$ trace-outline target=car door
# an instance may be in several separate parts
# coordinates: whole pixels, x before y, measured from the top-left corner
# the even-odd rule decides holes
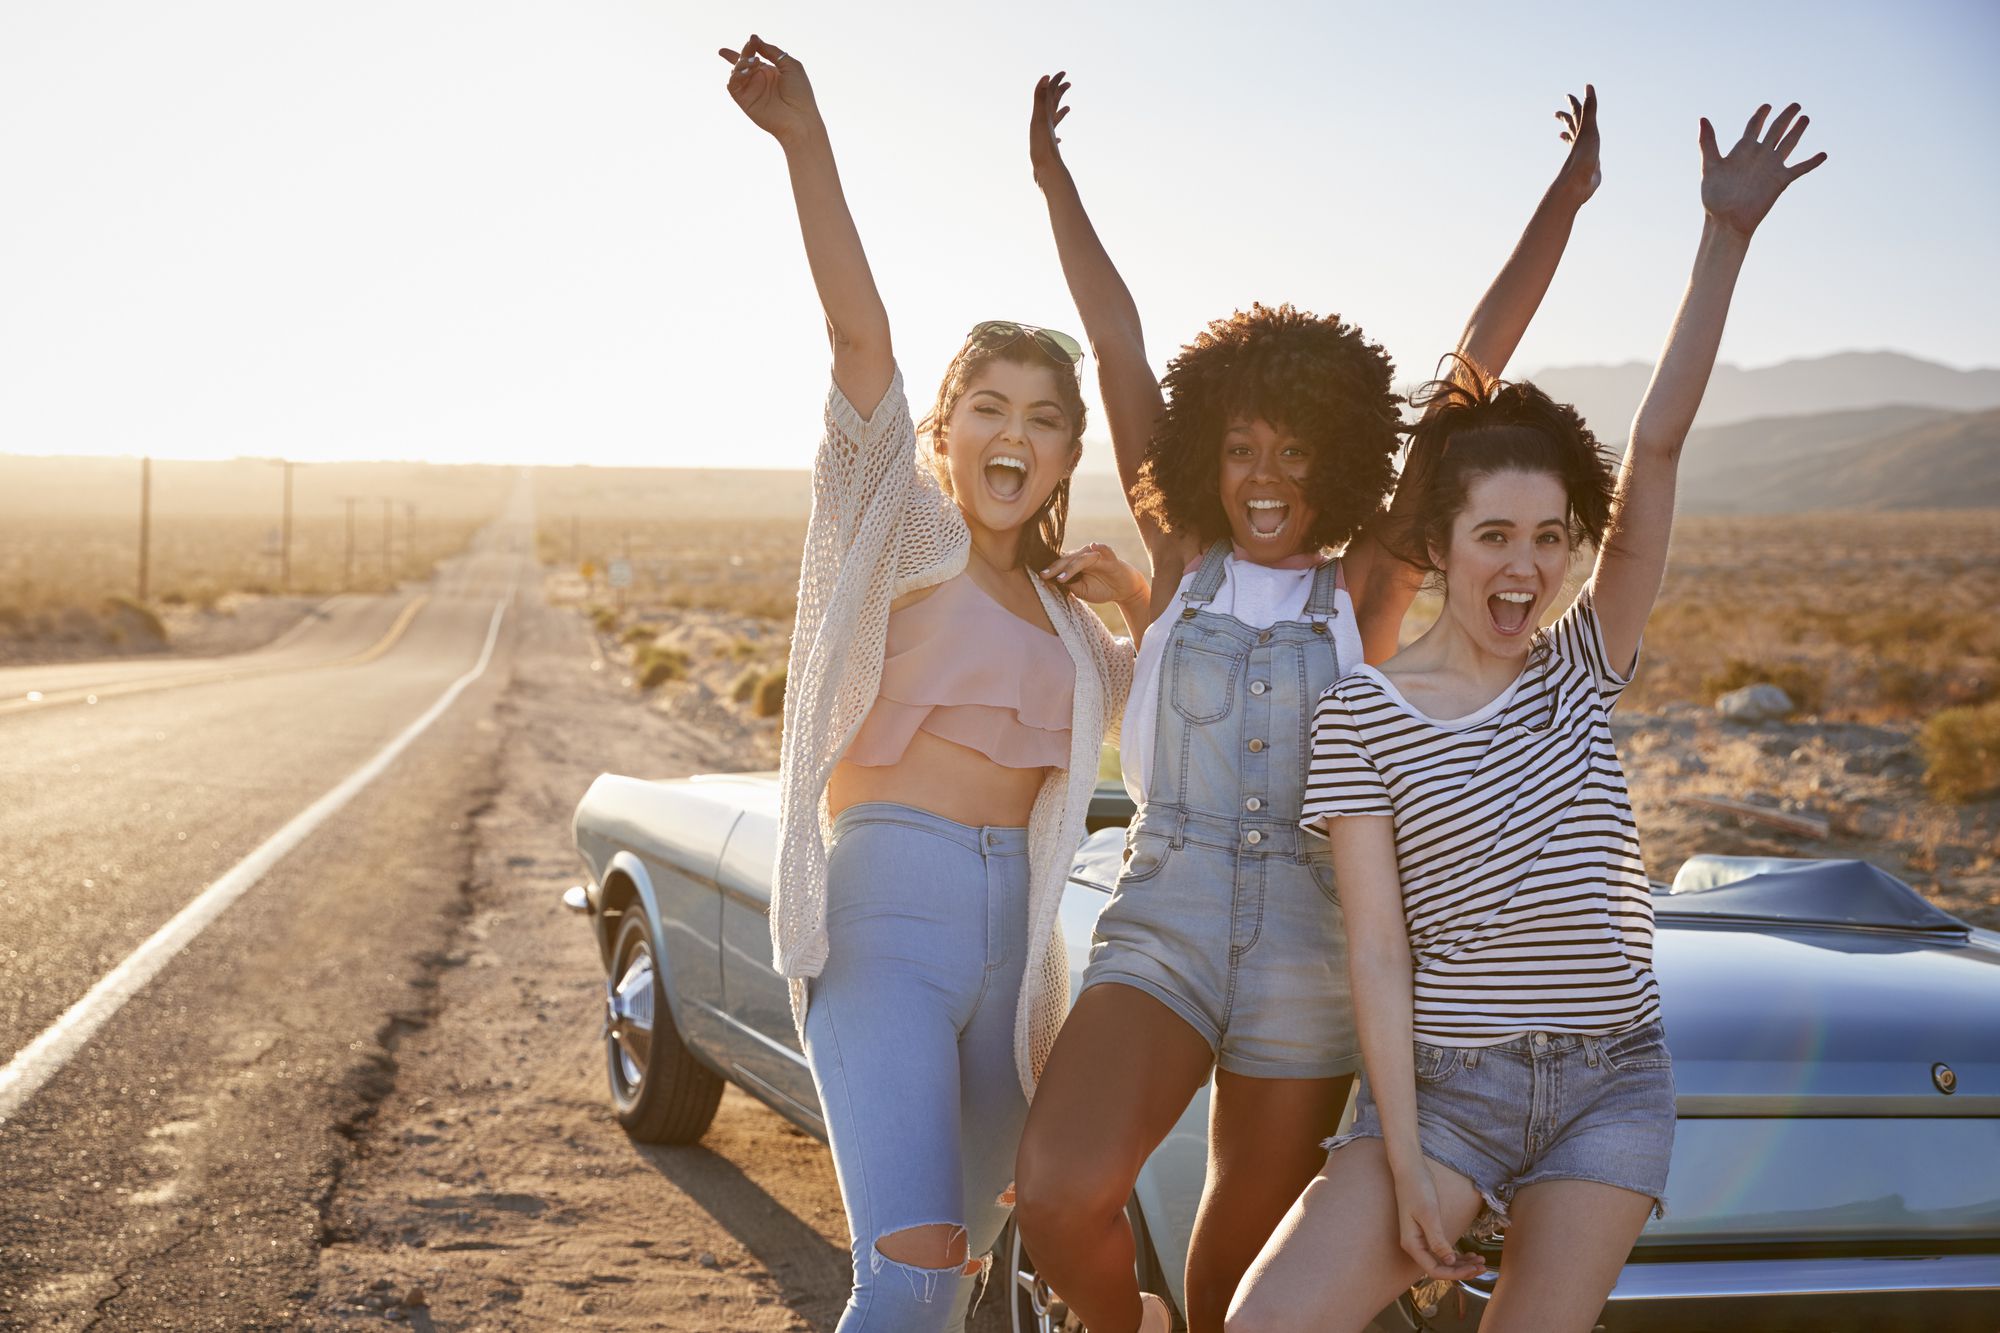
[[[768,916],[775,858],[776,811],[751,808],[738,821],[725,845],[717,877],[722,899],[722,965],[725,1014],[732,1033],[729,1045],[730,1074],[747,1088],[797,1118],[823,1130],[816,1094],[793,1024],[787,982],[773,967]]]

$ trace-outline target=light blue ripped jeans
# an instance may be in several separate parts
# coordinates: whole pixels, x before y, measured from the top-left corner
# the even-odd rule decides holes
[[[986,1260],[1008,1213],[996,1198],[1009,1184],[1027,1105],[1014,1062],[1015,1014],[1025,964],[1029,867],[1025,828],[973,828],[912,807],[862,802],[836,817],[828,866],[828,962],[810,985],[804,1045],[821,1103],[852,1238],[854,1287],[837,1333],[935,1333],[960,1331],[985,1267],[920,1268],[885,1258],[876,1241],[904,1230],[941,1224],[964,1228],[971,1261]]]

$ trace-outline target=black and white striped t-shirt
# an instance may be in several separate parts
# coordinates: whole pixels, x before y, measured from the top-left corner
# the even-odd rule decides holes
[[[1589,587],[1545,635],[1546,653],[1493,702],[1461,718],[1440,722],[1413,708],[1383,674],[1365,665],[1328,689],[1317,706],[1302,826],[1324,837],[1323,820],[1336,816],[1391,815],[1414,971],[1414,1032],[1424,1042],[1463,1046],[1491,1044],[1531,1030],[1603,1035],[1642,1025],[1658,1016],[1657,986],[1651,969],[1653,913],[1627,788],[1609,726],[1608,712],[1629,680],[1608,663]]]

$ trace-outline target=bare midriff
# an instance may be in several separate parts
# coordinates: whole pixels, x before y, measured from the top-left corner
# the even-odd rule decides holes
[[[848,807],[865,802],[887,802],[909,806],[970,826],[1022,827],[1028,824],[1034,803],[1049,772],[1046,768],[1016,768],[998,764],[980,752],[920,730],[912,737],[901,758],[894,765],[864,766],[843,761],[835,767],[828,785],[828,802],[834,816]]]

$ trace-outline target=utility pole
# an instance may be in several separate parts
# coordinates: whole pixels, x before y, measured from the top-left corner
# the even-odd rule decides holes
[[[291,559],[292,529],[293,463],[289,460],[275,460],[283,469],[283,502],[281,564],[281,591],[289,593],[291,589]]]
[[[580,558],[580,517],[573,513],[571,522],[570,561],[572,566],[578,565]]]
[[[405,502],[406,522],[406,555],[411,558],[415,558],[417,553],[416,534],[416,505],[412,502]]]
[[[391,567],[393,500],[389,497],[381,497],[383,509],[382,557],[383,576],[393,585],[394,581]]]
[[[353,584],[355,540],[355,504],[363,497],[353,496],[338,497],[345,506],[346,532],[346,541],[343,586],[343,591],[351,591]]]
[[[149,456],[142,458],[140,523],[137,591],[139,603],[144,604],[148,600],[149,586],[150,508],[150,488],[151,461]]]

